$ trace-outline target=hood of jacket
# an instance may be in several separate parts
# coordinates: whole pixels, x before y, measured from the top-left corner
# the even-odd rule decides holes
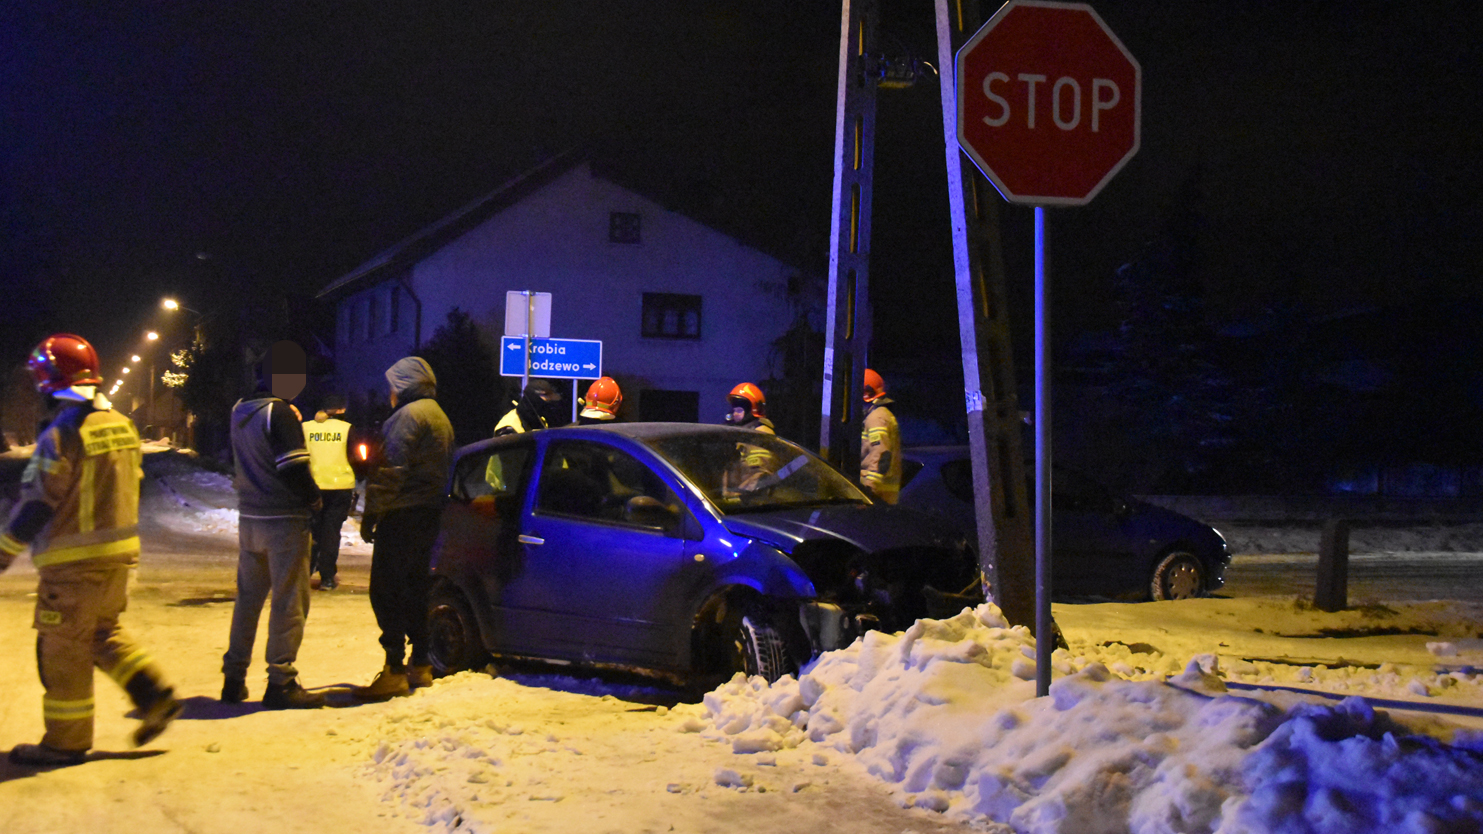
[[[436,397],[436,378],[431,366],[420,357],[405,357],[392,365],[385,373],[391,391],[395,393],[399,403],[406,403],[418,399]]]

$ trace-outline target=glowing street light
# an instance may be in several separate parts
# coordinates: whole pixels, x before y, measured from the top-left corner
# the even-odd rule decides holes
[[[146,339],[149,341],[154,341],[159,338],[159,334],[154,331],[150,331],[145,334]]]
[[[141,357],[136,354],[131,356],[131,362],[136,363],[141,362]]]
[[[123,374],[127,374],[131,372],[131,368],[125,365],[122,369]]]

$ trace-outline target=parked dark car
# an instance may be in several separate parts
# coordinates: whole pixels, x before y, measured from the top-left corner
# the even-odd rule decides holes
[[[458,451],[433,559],[434,587],[430,600],[431,660],[439,674],[475,666],[488,654],[641,671],[684,683],[713,682],[740,671],[776,679],[823,651],[846,645],[867,628],[902,629],[921,616],[957,613],[964,601],[954,597],[938,609],[939,594],[976,586],[976,565],[966,538],[922,514],[870,502],[856,487],[817,457],[787,440],[739,428],[679,423],[637,423],[551,429],[481,441]]]
[[[1231,558],[1224,537],[1213,527],[1172,511],[1117,494],[1075,470],[1055,466],[1052,485],[1052,589],[1055,596],[1094,596],[1167,600],[1202,596],[1221,587]],[[972,537],[976,527],[968,446],[912,447],[903,451],[903,486],[898,504],[941,516]]]

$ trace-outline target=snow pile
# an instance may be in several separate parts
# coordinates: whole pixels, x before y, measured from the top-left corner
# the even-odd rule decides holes
[[[1259,699],[1229,695],[1213,672],[1214,657],[1200,658],[1169,681],[1118,679],[1103,664],[1056,652],[1059,673],[1048,698],[1033,698],[1033,641],[1023,628],[1009,628],[996,608],[986,605],[944,621],[922,620],[900,635],[870,633],[845,650],[826,654],[800,679],[785,678],[772,685],[738,677],[705,697],[706,736],[728,742],[737,754],[813,745],[846,753],[895,790],[903,804],[925,808],[969,824],[1002,823],[1024,832],[1183,831],[1396,831],[1465,830],[1438,826],[1483,826],[1483,755],[1404,735],[1404,728],[1375,716],[1356,699],[1336,708],[1301,707],[1291,713]]]

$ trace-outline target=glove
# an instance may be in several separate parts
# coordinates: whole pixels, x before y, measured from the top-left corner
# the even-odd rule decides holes
[[[362,540],[368,543],[374,542],[375,535],[375,527],[378,520],[378,516],[374,514],[363,514],[360,526],[360,533]]]

